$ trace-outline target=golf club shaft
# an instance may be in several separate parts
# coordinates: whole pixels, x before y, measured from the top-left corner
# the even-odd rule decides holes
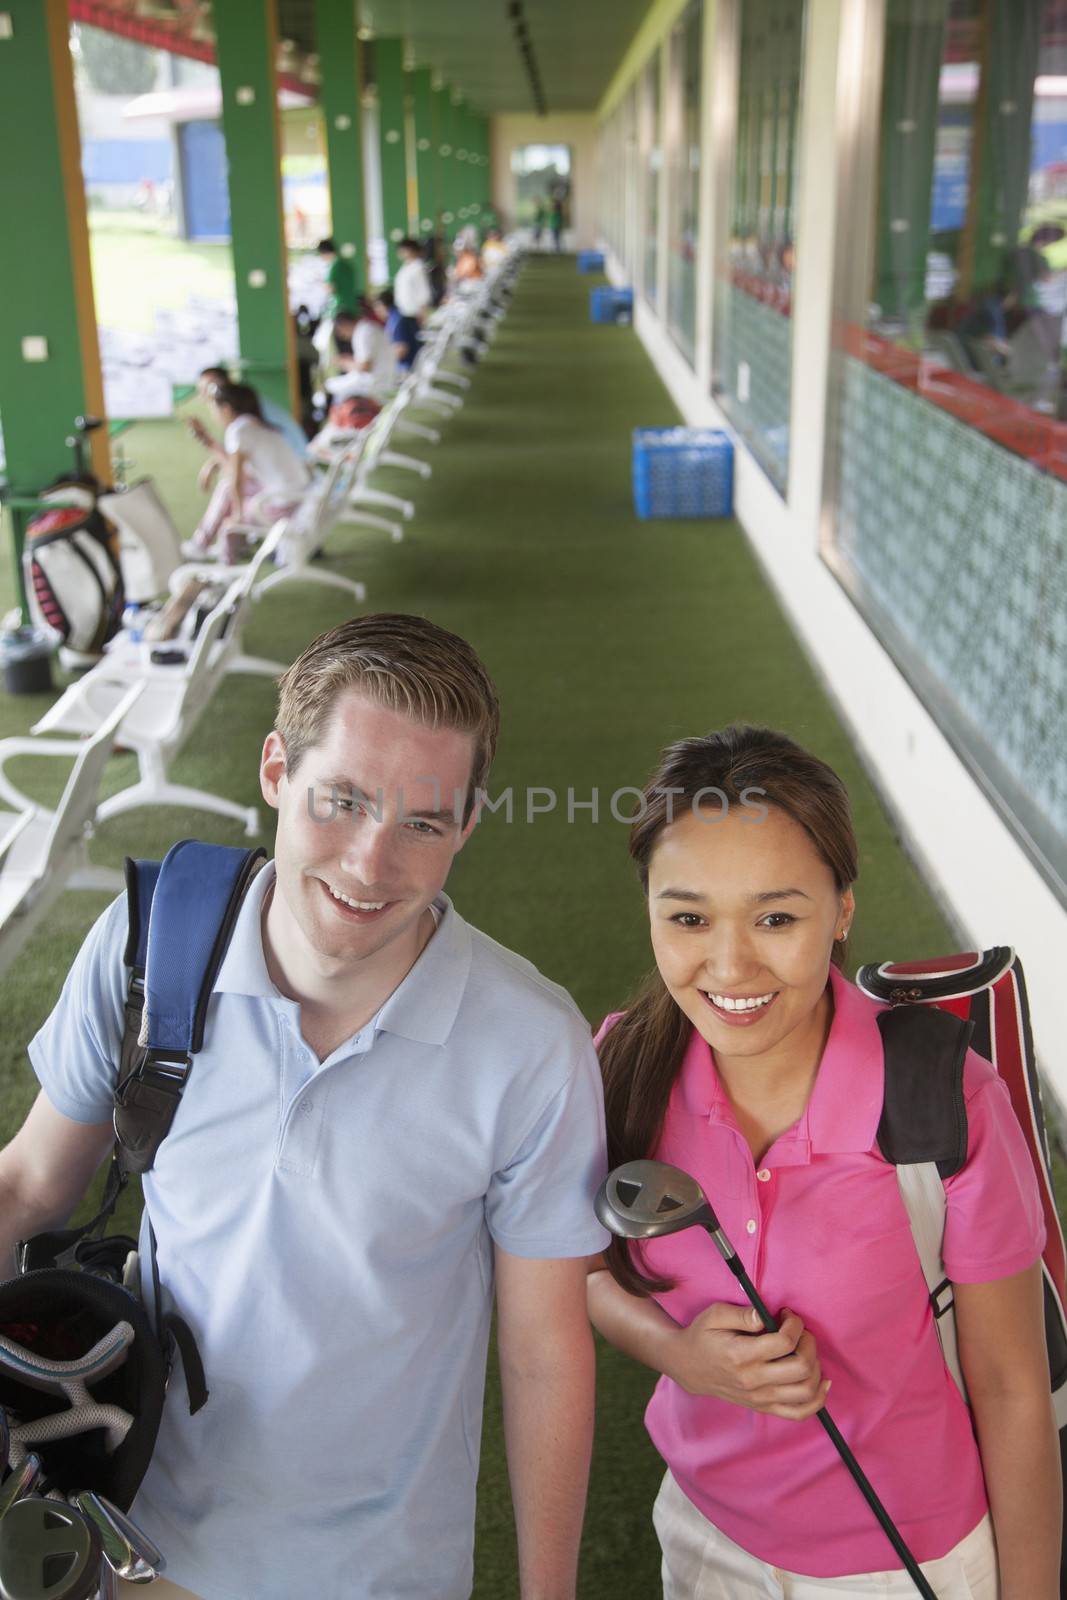
[[[827,1410],[824,1406],[815,1414],[822,1425],[918,1590],[925,1600],[938,1600],[935,1593]],[[737,1279],[742,1290],[769,1332],[778,1331],[778,1323],[763,1301],[734,1250],[722,1230],[705,1225],[728,1267]]]

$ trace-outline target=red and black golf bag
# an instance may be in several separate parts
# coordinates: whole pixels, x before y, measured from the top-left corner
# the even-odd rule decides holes
[[[1051,1165],[1022,967],[1011,947],[998,947],[923,961],[866,965],[857,973],[857,985],[872,998],[895,1008],[882,1016],[886,1061],[886,1100],[880,1139],[884,1153],[901,1167],[908,1162],[936,1162],[942,1179],[959,1166],[959,1127],[950,1126],[952,1109],[949,1099],[930,1080],[924,1085],[921,1070],[923,1051],[911,1048],[904,1029],[891,1025],[909,1021],[895,1014],[912,1006],[933,1006],[970,1025],[969,1047],[990,1061],[1006,1084],[1016,1116],[1023,1131],[1039,1185],[1046,1229],[1043,1263],[1045,1321],[1053,1405],[1060,1437],[1061,1458],[1067,1483],[1067,1253],[1055,1201]],[[950,1285],[930,1281],[936,1274],[927,1272],[934,1312],[950,1366],[949,1347],[955,1344]],[[898,1136],[911,1125],[921,1132],[922,1150],[906,1148],[908,1138]],[[891,1152],[882,1136],[888,1120],[895,1122],[899,1142]],[[1061,1586],[1067,1594],[1067,1550],[1061,1565]],[[916,1219],[905,1194],[914,1229]],[[966,1154],[966,1131],[963,1127],[963,1150]],[[957,1034],[966,1047],[967,1034]]]

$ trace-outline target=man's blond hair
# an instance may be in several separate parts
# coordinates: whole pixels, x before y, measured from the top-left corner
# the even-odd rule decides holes
[[[379,614],[351,619],[314,640],[281,677],[275,727],[285,743],[287,777],[292,778],[306,753],[323,738],[340,693],[354,688],[375,703],[432,729],[449,729],[471,734],[474,746],[471,776],[463,820],[469,819],[477,791],[487,783],[499,731],[499,705],[493,682],[476,652],[464,639],[417,615]]]

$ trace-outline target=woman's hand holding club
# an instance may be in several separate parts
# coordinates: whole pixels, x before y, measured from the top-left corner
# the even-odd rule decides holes
[[[830,1383],[822,1374],[814,1338],[794,1312],[783,1311],[777,1333],[766,1332],[752,1307],[713,1302],[686,1327],[680,1327],[672,1343],[674,1355],[668,1375],[690,1394],[712,1395],[744,1407],[797,1422],[813,1416],[825,1402]]]

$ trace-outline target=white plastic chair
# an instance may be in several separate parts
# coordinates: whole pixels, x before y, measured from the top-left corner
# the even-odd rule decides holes
[[[254,601],[283,582],[306,581],[345,591],[361,604],[366,598],[365,584],[311,563],[331,527],[340,520],[355,469],[355,461],[342,449],[330,463],[327,471],[315,477],[295,511],[275,523],[249,563],[224,564],[209,560],[186,563],[171,578],[172,593],[188,578],[199,577],[207,581],[253,573],[251,584]],[[258,581],[259,571],[276,549],[284,556],[284,564]],[[254,658],[238,655],[229,670],[261,671]],[[257,533],[261,530],[242,524],[231,526]],[[389,530],[393,525],[380,523]]]
[[[140,682],[126,692],[88,740],[59,740],[20,736],[0,740],[0,797],[12,810],[0,813],[0,973],[6,970],[52,905],[66,889],[120,893],[124,880],[120,872],[91,864],[87,853],[94,818],[99,815],[98,796],[103,771],[114,745],[116,731],[144,690]],[[15,787],[5,773],[6,763],[15,756],[27,754],[71,758],[74,765],[55,811],[37,804]]]
[[[118,740],[137,754],[140,780],[100,804],[97,814],[102,821],[143,805],[189,806],[241,821],[250,836],[259,832],[258,811],[207,791],[169,782],[169,765],[187,741],[228,670],[253,670],[274,676],[284,670],[280,663],[268,663],[244,656],[240,649],[242,626],[262,556],[239,575],[206,618],[184,665],[158,666],[145,659],[137,666],[107,658],[69,688],[32,729],[34,735],[53,732],[94,735],[126,692],[132,679],[143,685],[143,693],[123,718]]]

